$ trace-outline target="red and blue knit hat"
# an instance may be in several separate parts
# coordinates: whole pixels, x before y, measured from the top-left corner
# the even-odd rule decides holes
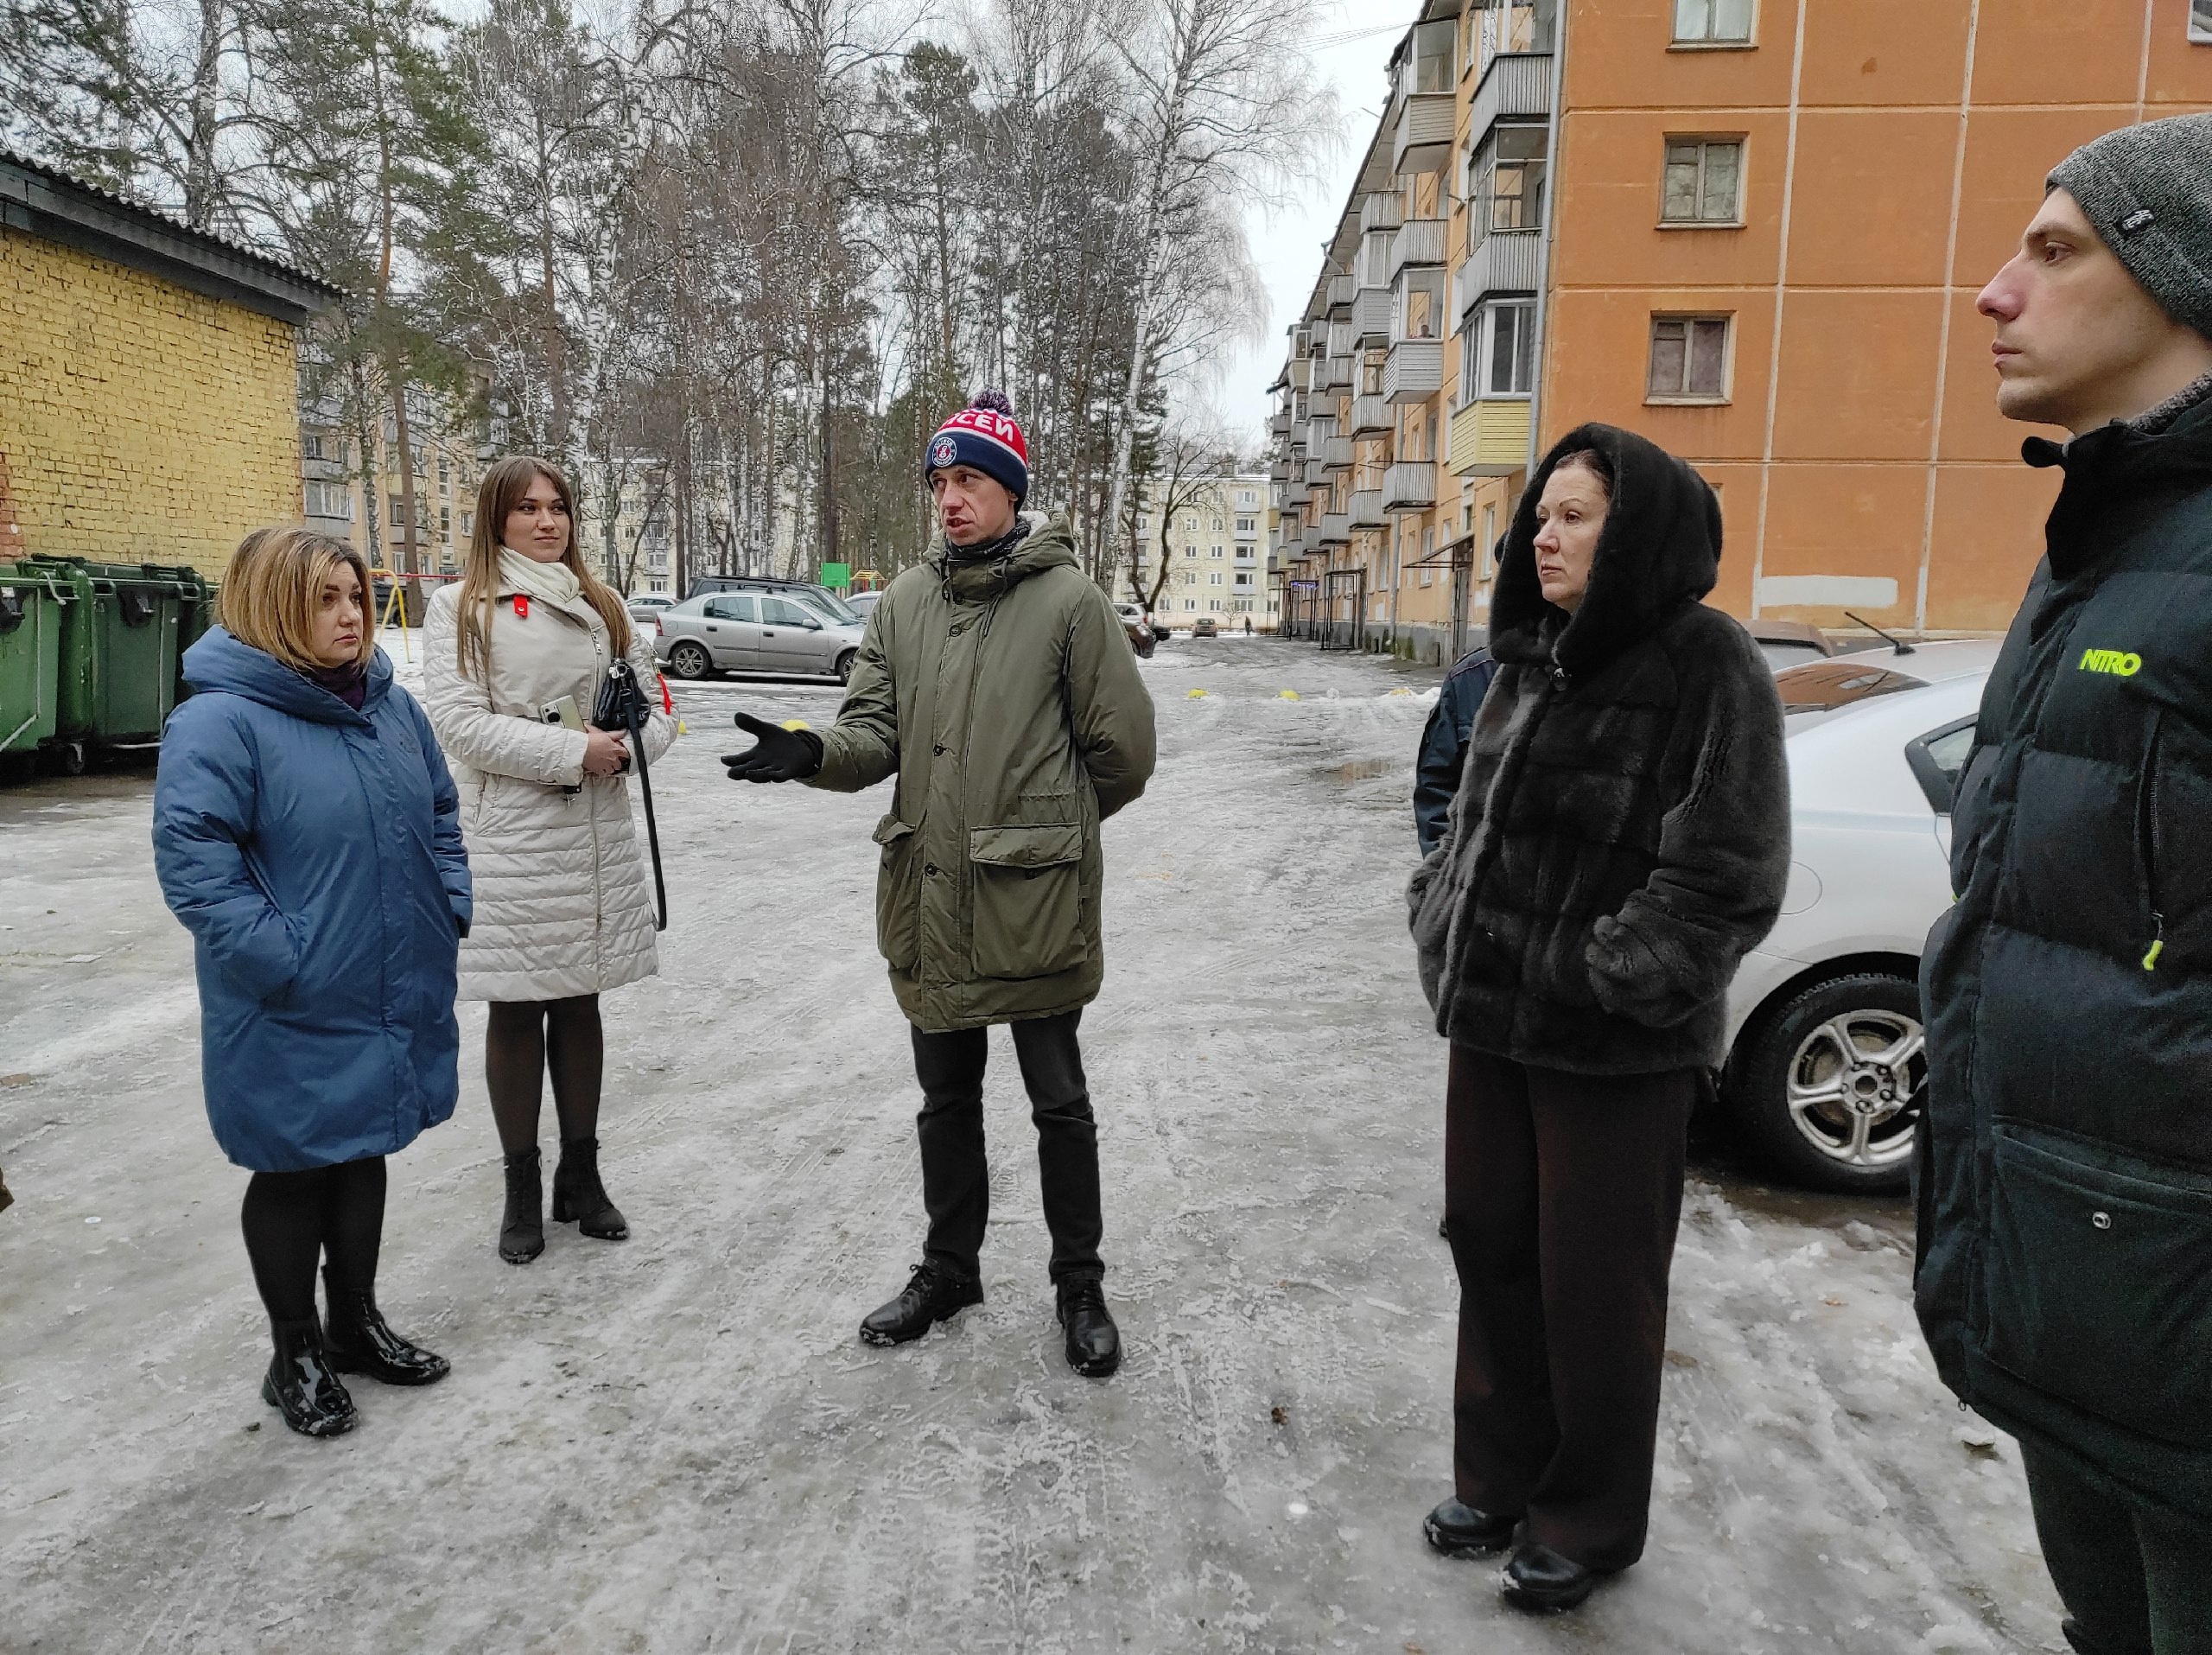
[[[1026,440],[1013,415],[1011,403],[1002,391],[986,391],[977,394],[970,406],[950,417],[935,433],[925,449],[925,481],[935,472],[964,465],[995,479],[1012,493],[1018,504],[1026,498],[1029,486]]]

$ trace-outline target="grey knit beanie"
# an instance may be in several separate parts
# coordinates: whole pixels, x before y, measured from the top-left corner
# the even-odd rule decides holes
[[[2047,175],[2046,188],[2064,188],[2074,198],[2094,230],[2139,283],[2177,321],[2212,338],[2212,114],[2194,114],[2167,118],[2110,131],[2075,150]]]

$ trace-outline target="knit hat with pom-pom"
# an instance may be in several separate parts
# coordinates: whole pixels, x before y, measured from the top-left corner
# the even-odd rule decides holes
[[[1003,392],[988,389],[978,394],[969,407],[952,416],[934,434],[925,450],[925,482],[935,472],[964,465],[994,478],[1011,493],[1018,504],[1027,498],[1029,482],[1025,436],[1013,417],[1012,404]]]

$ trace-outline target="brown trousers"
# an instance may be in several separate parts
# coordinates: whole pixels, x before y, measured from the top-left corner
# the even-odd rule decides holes
[[[1584,1076],[1529,1066],[1456,1044],[1451,1049],[1446,1131],[1446,1212],[1461,1295],[1454,1402],[1456,1496],[1491,1515],[1526,1514],[1529,1537],[1593,1569],[1622,1569],[1641,1556],[1646,1535],[1664,1346],[1669,1271],[1680,1215],[1688,1123],[1700,1085],[1694,1070],[1620,1077]]]

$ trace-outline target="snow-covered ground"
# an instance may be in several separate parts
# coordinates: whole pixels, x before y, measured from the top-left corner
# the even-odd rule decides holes
[[[243,1176],[213,1149],[200,1111],[190,951],[151,881],[143,771],[0,792],[0,1161],[19,1200],[0,1226],[0,1649],[105,1651],[1196,1652],[1999,1652],[2062,1649],[2012,1442],[1984,1445],[1936,1381],[1910,1316],[1906,1206],[1791,1196],[1701,1157],[1678,1251],[1652,1547],[1571,1620],[1532,1622],[1496,1601],[1495,1568],[1429,1556],[1418,1520],[1448,1489],[1453,1281],[1438,1238],[1443,1049],[1426,1024],[1403,929],[1412,755],[1432,680],[1297,644],[1176,639],[1148,663],[1164,755],[1150,793],[1107,827],[1109,983],[1084,1029],[1102,1135],[1111,1292],[1130,1355],[1110,1383],[1074,1377],[1058,1353],[1027,1113],[1002,1034],[990,1083],[995,1210],[984,1304],[912,1347],[863,1348],[856,1319],[903,1283],[921,1232],[909,1048],[872,944],[870,827],[887,801],[727,783],[731,710],[827,720],[834,687],[712,684],[678,691],[690,733],[657,771],[673,914],[659,979],[609,996],[605,1174],[634,1238],[600,1244],[562,1226],[528,1269],[496,1258],[499,1162],[477,1068],[483,1011],[467,1007],[461,1111],[394,1162],[380,1295],[395,1324],[449,1357],[452,1378],[421,1392],[356,1384],[362,1426],[331,1443],[290,1436],[256,1394],[268,1344],[237,1232]]]

